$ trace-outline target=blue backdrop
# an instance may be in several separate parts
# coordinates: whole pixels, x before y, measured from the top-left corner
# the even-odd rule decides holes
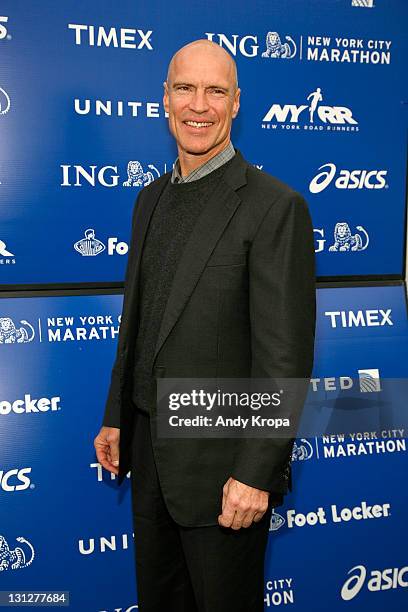
[[[122,299],[120,295],[14,298],[1,300],[2,319],[8,318],[13,332],[1,341],[0,456],[1,535],[11,550],[22,548],[25,560],[13,567],[7,554],[0,578],[0,589],[41,589],[70,591],[71,608],[78,612],[132,610],[136,602],[129,482],[118,491],[115,477],[101,468],[94,455],[93,438],[99,431],[115,349]],[[351,609],[402,611],[405,599],[408,573],[406,554],[408,539],[405,516],[408,499],[404,478],[408,465],[406,430],[379,429],[368,432],[345,431],[341,434],[297,440],[293,455],[294,490],[273,513],[265,575],[265,608],[289,603],[299,610],[342,609],[346,602]],[[408,326],[403,286],[319,289],[316,354],[313,377],[338,386],[340,376],[358,377],[358,370],[378,370],[379,379],[408,377]],[[343,326],[334,312],[362,312],[364,321],[372,310],[388,311],[389,326]],[[349,571],[360,565],[367,574],[359,590],[349,601],[347,588],[341,593]],[[378,582],[378,588],[368,590],[372,572],[396,570],[395,586],[387,587],[386,573]]]
[[[250,6],[242,1],[227,4],[221,12],[216,0],[197,1],[188,7],[180,0],[170,3],[126,0],[119,5],[106,0],[75,5],[45,1],[33,4],[3,0],[0,36],[0,197],[2,254],[1,281],[8,284],[103,282],[123,280],[131,212],[138,190],[172,167],[176,152],[162,104],[163,84],[170,57],[179,47],[196,38],[209,38],[229,50],[237,60],[242,106],[233,128],[233,141],[248,160],[292,185],[308,199],[314,223],[319,276],[354,275],[402,275],[404,241],[406,142],[406,39],[404,35],[408,6],[403,0],[378,1],[374,8],[354,6],[352,0],[259,0]],[[96,256],[89,256],[74,247],[91,228],[104,247]],[[348,235],[342,252],[336,237]]]
[[[170,57],[179,47],[196,38],[208,38],[227,48],[237,60],[242,107],[233,127],[233,142],[250,162],[285,181],[306,196],[313,217],[318,276],[364,279],[356,286],[337,285],[318,289],[318,313],[314,376],[323,385],[338,386],[343,375],[358,379],[364,371],[376,372],[380,380],[408,376],[408,328],[403,265],[405,246],[406,95],[407,39],[404,35],[408,4],[402,0],[291,0],[223,3],[199,0],[192,4],[124,1],[116,5],[106,0],[84,3],[27,3],[3,0],[0,12],[0,288],[85,283],[76,295],[26,293],[22,298],[0,293],[0,546],[0,590],[69,590],[71,609],[80,612],[132,612],[137,609],[129,482],[117,490],[116,478],[97,464],[92,442],[100,428],[120,322],[122,296],[102,291],[85,294],[86,287],[123,281],[133,204],[140,189],[171,168],[177,154],[162,106],[162,86]],[[298,439],[293,454],[294,490],[273,513],[265,571],[265,609],[288,605],[298,610],[403,610],[407,597],[408,578],[405,475],[408,461],[406,431],[399,427]],[[84,233],[92,229],[99,248],[90,249]],[[383,285],[368,286],[371,277],[381,278]]]

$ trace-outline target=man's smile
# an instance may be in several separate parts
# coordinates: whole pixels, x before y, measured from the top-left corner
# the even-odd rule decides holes
[[[185,120],[187,121],[183,121],[183,124],[190,128],[197,129],[205,129],[211,127],[213,124],[213,122],[199,122],[191,120]]]

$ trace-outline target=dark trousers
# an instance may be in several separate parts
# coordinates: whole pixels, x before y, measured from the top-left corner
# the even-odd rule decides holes
[[[152,449],[149,418],[139,411],[134,433],[132,452],[132,471],[131,484],[137,585],[139,608],[141,612],[229,612],[262,612],[264,608],[264,560],[268,537],[271,506],[259,522],[237,531],[219,526],[195,527],[189,528],[178,525],[169,514],[160,488]]]

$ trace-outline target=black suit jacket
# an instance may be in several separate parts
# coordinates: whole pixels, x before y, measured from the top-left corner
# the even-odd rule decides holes
[[[307,205],[303,197],[281,181],[253,167],[238,151],[204,208],[187,243],[175,275],[159,332],[153,368],[154,377],[195,378],[218,377],[232,378],[311,377],[313,361],[315,322],[315,271],[313,229]],[[277,506],[291,485],[290,459],[294,439],[163,439],[155,436],[155,415],[150,418],[155,459],[164,496],[170,513],[179,524],[187,526],[214,525],[221,510],[222,486],[230,476],[249,485],[271,492]],[[138,285],[142,247],[151,214],[171,174],[167,173],[139,192],[133,214],[131,237],[125,281],[124,301],[117,350],[103,422],[106,426],[121,427],[120,446],[119,485],[130,469],[132,432],[136,415],[131,401],[135,342],[138,324]]]

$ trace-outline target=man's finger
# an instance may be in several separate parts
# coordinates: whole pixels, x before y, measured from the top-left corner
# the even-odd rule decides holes
[[[229,500],[228,496],[227,496],[225,505],[223,509],[222,513],[219,517],[219,524],[220,524],[225,527],[229,527],[231,526],[234,519],[235,512],[235,508],[231,503]]]
[[[111,461],[110,458],[107,453],[103,453],[102,451],[98,453],[97,452],[97,457],[98,461],[102,466],[102,467],[111,472],[118,474],[118,467],[114,466]]]
[[[103,464],[105,461],[105,463],[109,460],[108,457],[109,446],[104,446],[98,445],[96,448],[96,455],[99,462],[99,463]]]
[[[222,514],[218,516],[218,522],[220,526],[225,527],[231,527],[234,518],[235,512],[234,510],[234,513],[232,517],[229,515],[225,515],[225,513]]]
[[[227,502],[228,494],[228,493],[223,492],[222,501],[222,513],[223,513]]]
[[[224,510],[225,506],[229,490],[229,486],[231,479],[230,477],[226,482],[223,487],[222,504],[222,513]]]
[[[242,523],[242,527],[245,528],[249,528],[252,524],[254,522],[258,522],[254,520],[258,513],[256,512],[250,512],[252,513],[247,513]]]
[[[112,471],[116,474],[118,473],[119,457],[119,451],[115,456],[114,451],[111,447],[109,447],[106,454],[106,460],[109,466],[107,469],[112,472]],[[117,459],[113,458],[117,456]],[[117,461],[117,463],[114,462]]]
[[[239,530],[243,525],[246,520],[247,522],[248,512],[244,512],[239,510],[237,510],[234,517],[233,521],[231,525],[231,528],[235,530]]]
[[[112,445],[109,450],[110,459],[113,465],[118,466],[119,464],[119,446],[115,444],[116,445]]]

